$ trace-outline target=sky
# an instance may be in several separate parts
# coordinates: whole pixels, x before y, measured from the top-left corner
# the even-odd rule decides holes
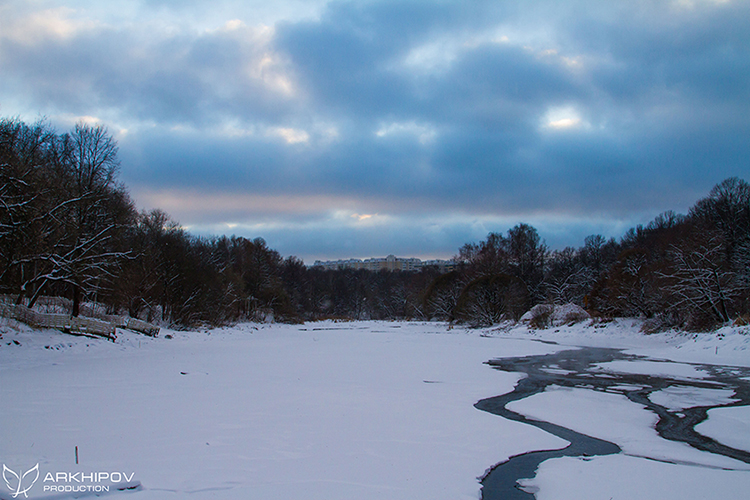
[[[469,1],[135,0],[121,3],[96,0],[0,0],[0,115],[34,122],[42,117],[63,133],[80,121],[105,125],[120,145],[121,176],[139,210],[163,209],[193,234],[261,237],[284,256],[296,255],[304,260],[379,257],[451,258],[464,243],[482,241],[489,232],[504,232],[521,222],[533,225],[551,248],[580,247],[588,234],[615,237],[669,209],[683,214],[717,183],[734,175],[750,181],[750,0],[585,0]]]

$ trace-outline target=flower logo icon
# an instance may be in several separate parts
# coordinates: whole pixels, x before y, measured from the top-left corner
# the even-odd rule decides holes
[[[39,465],[38,464],[21,475],[10,469],[3,463],[3,478],[9,490],[13,492],[13,498],[17,498],[21,494],[28,499],[27,493],[39,478]],[[27,487],[23,488],[23,484],[27,481],[27,476],[33,477]]]

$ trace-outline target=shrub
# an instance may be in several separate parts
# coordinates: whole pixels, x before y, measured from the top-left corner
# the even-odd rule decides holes
[[[555,307],[550,304],[538,304],[522,317],[522,321],[527,322],[531,328],[540,329],[549,328],[553,323],[553,315]]]
[[[713,314],[701,310],[697,310],[690,315],[685,325],[685,330],[692,332],[710,332],[715,330],[721,326],[721,324]]]
[[[539,304],[533,307],[521,317],[521,321],[527,323],[531,328],[543,329],[555,326],[570,325],[590,319],[591,317],[584,309],[577,305],[571,303],[563,305]]]
[[[591,318],[590,314],[581,307],[573,303],[569,303],[561,306],[556,306],[553,316],[553,322],[557,325],[565,324],[570,325],[585,321]]]

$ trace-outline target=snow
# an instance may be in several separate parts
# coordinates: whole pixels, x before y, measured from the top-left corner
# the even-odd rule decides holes
[[[480,486],[477,478],[495,463],[530,448],[541,449],[567,446],[566,442],[537,429],[476,410],[472,405],[479,399],[511,390],[519,376],[495,371],[482,363],[497,354],[520,355],[554,352],[553,345],[489,338],[459,330],[447,331],[446,325],[360,323],[347,326],[328,324],[329,330],[315,330],[323,325],[261,327],[213,331],[209,334],[172,332],[172,340],[123,335],[120,345],[44,332],[3,336],[21,342],[21,346],[4,344],[0,352],[0,399],[7,410],[0,415],[4,438],[0,443],[0,459],[17,470],[39,463],[42,470],[68,470],[74,467],[74,447],[78,446],[82,467],[133,472],[144,488],[138,498],[213,498],[219,490],[223,498],[356,499],[477,498]]]
[[[595,324],[584,322],[573,325],[561,326],[545,330],[531,330],[525,327],[489,329],[491,334],[507,338],[545,340],[556,342],[562,346],[579,346],[621,348],[628,353],[646,355],[655,360],[668,360],[688,363],[711,364],[750,367],[750,326],[738,327],[723,327],[715,332],[703,333],[690,333],[674,331],[645,335],[640,332],[643,321],[637,319],[619,318],[605,323]]]
[[[578,323],[585,320],[590,319],[590,315],[581,307],[575,304],[570,303],[562,305],[539,304],[533,307],[521,317],[519,321],[526,324],[530,323],[534,318],[546,313],[549,313],[549,318],[553,326],[560,326],[566,324]]]
[[[704,371],[687,364],[656,361],[632,361],[619,360],[610,362],[597,364],[596,366],[605,371],[634,374],[655,375],[665,377],[688,379],[700,379],[707,375]]]
[[[700,424],[696,425],[695,430],[701,434],[710,437],[719,442],[728,446],[746,451],[750,451],[750,407],[746,406],[738,406],[740,407],[715,408],[708,411],[708,419]]]
[[[651,393],[648,397],[651,401],[672,411],[677,411],[693,407],[726,404],[739,401],[731,397],[735,395],[735,390],[725,389],[716,389],[700,388],[685,386],[674,385],[665,389]]]
[[[750,481],[750,472],[741,472],[701,467],[677,465],[619,454],[592,458],[562,458],[549,460],[541,464],[535,479],[527,484],[538,489],[537,500],[657,499],[662,500],[704,500],[708,499],[743,500],[747,498]]]
[[[637,320],[618,320],[604,324],[585,323],[533,331],[524,326],[479,330],[449,329],[446,324],[393,322],[314,323],[302,325],[245,325],[200,332],[163,331],[158,339],[118,330],[117,342],[69,336],[53,331],[35,331],[12,322],[0,323],[0,429],[0,461],[15,471],[26,471],[39,462],[41,471],[122,471],[143,485],[133,498],[152,499],[194,498],[263,499],[477,499],[481,493],[478,479],[490,467],[524,451],[565,447],[566,442],[529,425],[509,421],[473,408],[478,400],[511,391],[521,375],[495,370],[483,363],[489,359],[551,353],[577,346],[614,347],[645,357],[650,361],[602,363],[606,370],[700,378],[704,372],[688,363],[750,366],[750,329],[728,327],[716,334],[663,333],[643,336]],[[607,457],[554,459],[542,463],[536,477],[524,481],[542,499],[631,498],[652,499],[744,498],[750,486],[749,465],[660,439],[653,428],[655,415],[618,394],[555,387],[512,404],[512,409],[618,443],[625,452]],[[712,410],[698,431],[730,445],[749,449],[750,412],[741,407]],[[668,401],[675,408],[711,400],[726,401],[733,395],[717,390],[685,391],[676,385],[650,396]],[[43,498],[42,479],[29,492],[30,498]],[[0,498],[11,498],[5,484],[0,483]],[[77,446],[81,463],[74,464]]]
[[[672,461],[701,466],[740,469],[750,471],[750,465],[725,457],[699,451],[684,443],[665,440],[659,437],[654,428],[658,419],[656,415],[645,410],[643,406],[632,402],[622,395],[575,388],[565,388],[553,386],[541,393],[509,404],[508,409],[535,419],[551,422],[590,436],[606,440],[618,444],[625,454],[660,461]],[[580,410],[586,408],[585,414]]]

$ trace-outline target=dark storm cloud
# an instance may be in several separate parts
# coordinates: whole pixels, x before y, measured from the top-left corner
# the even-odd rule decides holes
[[[591,1],[479,2],[377,1],[307,3],[291,0],[274,4],[149,1],[134,5],[122,19],[100,4],[71,2],[50,2],[51,10],[37,11],[22,3],[0,22],[0,113],[48,114],[53,120],[89,116],[107,123],[120,140],[124,178],[138,200],[161,203],[185,224],[213,231],[226,227],[262,232],[290,253],[341,256],[336,244],[356,255],[398,252],[450,255],[468,238],[482,238],[486,230],[502,231],[523,219],[545,229],[556,244],[579,245],[587,232],[614,235],[667,209],[683,211],[726,176],[748,177],[750,121],[750,2],[703,0],[596,2]]]
[[[736,13],[725,12],[719,20],[688,14],[686,25],[664,16],[676,14],[665,6],[649,13],[664,22],[649,20],[645,27],[638,26],[643,16],[637,9],[609,22],[610,36],[600,28],[591,30],[585,19],[574,24],[573,33],[557,25],[556,38],[567,40],[571,49],[585,49],[583,64],[602,62],[603,69],[574,71],[540,49],[488,41],[461,52],[446,72],[426,78],[389,68],[387,63],[405,54],[413,43],[424,42],[431,29],[420,23],[433,23],[443,16],[414,16],[408,30],[395,29],[399,6],[379,3],[371,16],[366,8],[347,5],[333,10],[319,22],[284,27],[277,43],[297,62],[295,66],[316,97],[316,105],[328,110],[347,110],[361,117],[398,119],[407,116],[435,125],[441,132],[440,145],[426,154],[437,179],[453,180],[436,186],[450,186],[461,203],[473,198],[487,204],[492,185],[503,201],[496,207],[506,209],[557,208],[555,198],[569,208],[608,202],[613,210],[630,209],[643,198],[652,199],[678,176],[695,173],[691,166],[711,144],[732,132],[705,123],[706,106],[716,106],[714,99],[729,100],[747,83],[731,71],[747,63],[746,36],[737,26]],[[545,135],[539,128],[544,111],[558,103],[572,103],[591,118],[590,130]],[[558,197],[545,196],[547,182],[560,192]],[[724,20],[729,22],[728,36],[719,37]],[[503,185],[525,194],[508,197]],[[590,30],[594,44],[580,36]],[[733,88],[729,94],[717,89],[727,84]],[[686,203],[677,196],[668,196],[670,202]],[[660,116],[659,106],[674,108]],[[393,182],[402,183],[409,177],[399,175]],[[392,6],[393,12],[384,15],[384,8]],[[602,186],[613,191],[600,195]],[[647,185],[643,176],[648,174],[652,185]],[[726,166],[719,154],[713,158]],[[724,119],[726,109],[716,111]],[[432,190],[437,187],[428,182],[424,185]],[[633,197],[644,189],[651,192]],[[721,61],[730,56],[738,61]]]

